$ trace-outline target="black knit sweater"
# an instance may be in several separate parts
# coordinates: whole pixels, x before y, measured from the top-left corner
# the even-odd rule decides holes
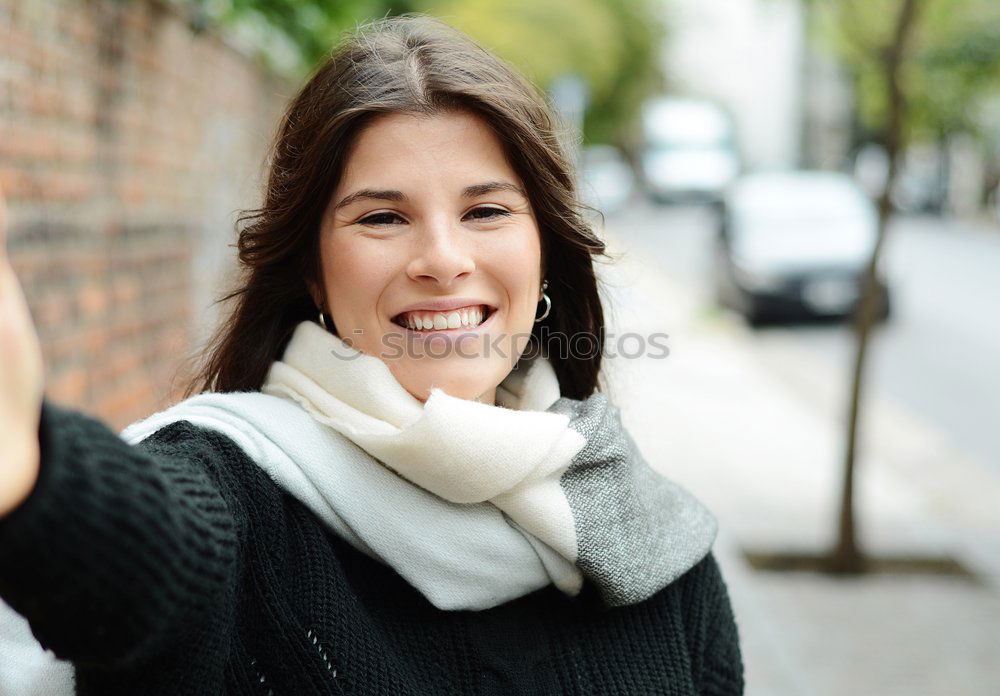
[[[25,503],[0,523],[0,596],[28,619],[39,642],[75,665],[79,695],[253,695],[406,694],[513,696],[520,694],[742,694],[743,679],[737,632],[723,580],[711,555],[647,602],[607,610],[589,583],[577,598],[569,598],[552,586],[486,611],[439,611],[391,569],[357,551],[329,531],[309,510],[285,493],[226,436],[182,421],[166,427],[132,447],[99,421],[45,401],[39,433],[43,461],[37,486]]]

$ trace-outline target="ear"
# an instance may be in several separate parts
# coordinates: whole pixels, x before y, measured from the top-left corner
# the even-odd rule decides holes
[[[326,303],[323,291],[316,282],[308,281],[307,286],[309,294],[317,308],[323,309]]]

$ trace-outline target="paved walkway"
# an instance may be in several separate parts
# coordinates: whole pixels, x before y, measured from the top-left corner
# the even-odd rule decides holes
[[[779,574],[752,570],[742,556],[742,549],[817,551],[828,548],[833,539],[843,442],[844,378],[810,366],[807,355],[789,355],[797,364],[795,384],[779,379],[754,352],[752,334],[739,320],[705,310],[701,303],[637,258],[628,257],[601,272],[610,285],[612,343],[626,333],[667,332],[668,358],[607,359],[612,395],[644,454],[659,469],[694,492],[713,509],[721,525],[716,551],[728,582],[741,632],[749,696],[820,695],[995,696],[1000,693],[1000,470],[965,455],[958,444],[874,394],[864,424],[857,496],[862,540],[867,550],[885,554],[947,554],[976,573],[978,582],[952,577],[885,575],[842,580],[814,574]],[[628,251],[620,240],[611,238],[612,251]],[[639,339],[626,339],[625,351],[634,351]]]

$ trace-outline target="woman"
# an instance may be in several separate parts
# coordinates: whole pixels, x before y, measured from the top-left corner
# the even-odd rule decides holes
[[[211,346],[199,383],[200,393],[115,435],[99,422],[43,400],[37,342],[12,272],[5,271],[1,419],[5,446],[0,478],[0,596],[27,618],[39,642],[73,664],[79,694],[735,694],[743,691],[736,627],[712,552],[715,519],[685,491],[650,470],[597,385],[601,351],[579,352],[579,336],[601,341],[605,329],[592,262],[604,247],[578,214],[572,176],[543,99],[510,68],[454,30],[426,17],[403,17],[373,23],[348,38],[291,102],[276,139],[263,206],[243,219],[238,254],[246,271],[231,314]]]

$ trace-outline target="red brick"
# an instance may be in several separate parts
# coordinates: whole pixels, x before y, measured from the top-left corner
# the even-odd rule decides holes
[[[63,400],[118,422],[143,415],[179,396],[186,383],[171,383],[191,344],[191,260],[196,223],[229,189],[229,178],[255,174],[288,89],[278,87],[256,66],[213,35],[192,36],[180,11],[145,0],[122,4],[39,1],[4,7],[10,13],[3,39],[5,70],[0,80],[0,182],[10,203],[12,263],[23,283],[42,343],[51,389]],[[219,156],[205,156],[206,123],[222,122],[235,134],[257,133]],[[121,58],[116,60],[101,59],[101,11],[122,13]],[[252,207],[256,200],[223,201],[228,208]],[[231,244],[231,230],[219,230],[218,245]]]
[[[88,316],[99,315],[105,312],[108,306],[108,290],[104,285],[93,282],[87,282],[79,289],[78,300],[82,312],[84,316]]]
[[[85,402],[89,380],[85,369],[81,367],[72,367],[46,379],[45,390],[47,396],[62,404],[82,406]]]

